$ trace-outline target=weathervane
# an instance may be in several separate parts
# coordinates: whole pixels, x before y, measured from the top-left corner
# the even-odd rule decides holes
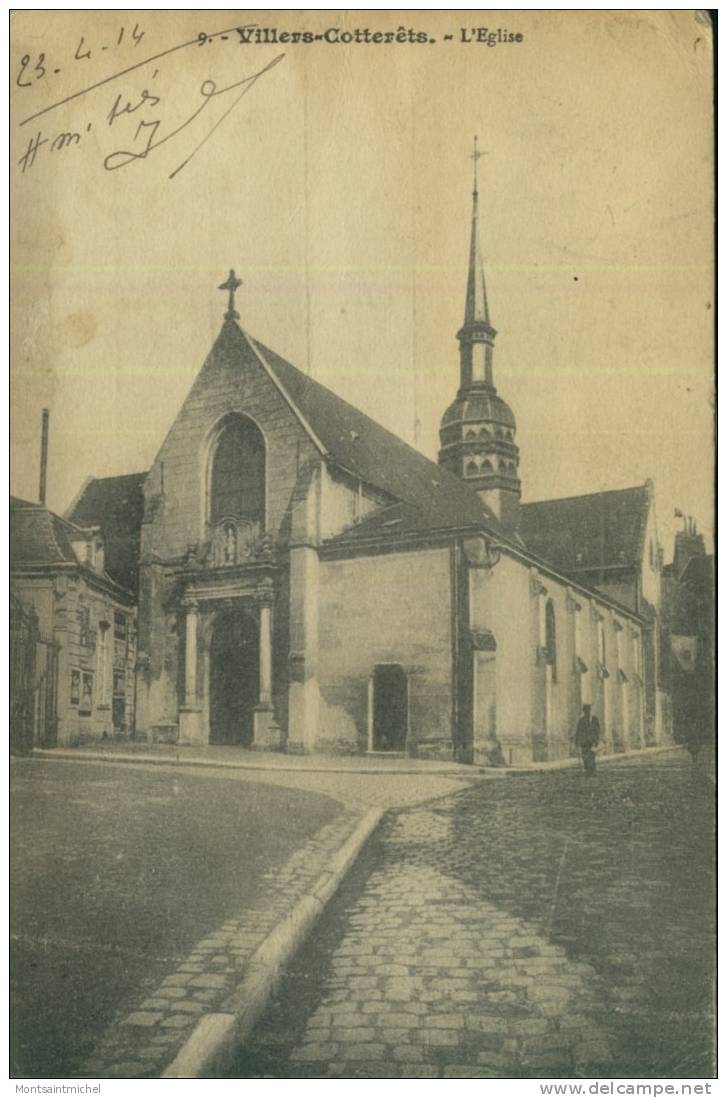
[[[219,290],[226,290],[229,294],[227,310],[225,314],[225,319],[239,319],[239,314],[235,308],[235,301],[234,296],[236,291],[242,284],[242,280],[236,277],[235,271],[231,269],[227,280],[218,287]]]
[[[475,134],[474,141],[474,148],[472,153],[469,158],[473,160],[474,164],[473,175],[474,173],[473,192],[476,196],[478,192],[477,165],[478,160],[488,154],[478,149],[478,136]]]

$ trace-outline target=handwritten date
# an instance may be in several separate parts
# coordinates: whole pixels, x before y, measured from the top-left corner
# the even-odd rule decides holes
[[[36,55],[26,54],[21,57],[15,83],[20,88],[31,88],[48,76],[60,74],[61,69],[50,63],[45,52],[40,52]],[[75,62],[91,59],[95,54],[122,46],[125,41],[137,47],[144,36],[144,32],[137,23],[129,32],[126,27],[121,26],[113,41],[91,45],[86,44],[86,36],[82,34],[71,59]]]

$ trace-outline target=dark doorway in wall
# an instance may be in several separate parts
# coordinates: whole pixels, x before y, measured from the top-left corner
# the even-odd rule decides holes
[[[406,674],[400,665],[377,665],[374,670],[373,683],[373,751],[405,751],[408,723],[408,687]]]
[[[214,622],[210,651],[209,694],[210,744],[248,746],[252,743],[254,710],[259,701],[259,629],[257,621],[253,617],[239,611],[232,610],[221,613]]]

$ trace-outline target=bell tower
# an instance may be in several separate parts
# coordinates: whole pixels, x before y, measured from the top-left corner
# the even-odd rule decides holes
[[[491,325],[479,236],[477,163],[484,154],[478,150],[476,136],[473,153],[474,169],[471,228],[464,321],[458,333],[460,364],[460,381],[456,398],[441,419],[439,463],[467,481],[507,528],[514,531],[518,527],[521,486],[518,474],[519,450],[515,443],[516,423],[511,409],[497,393],[494,382],[493,360],[496,331]]]

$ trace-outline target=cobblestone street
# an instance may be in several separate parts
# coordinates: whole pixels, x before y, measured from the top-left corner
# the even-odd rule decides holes
[[[390,812],[294,966],[229,1077],[657,1077],[702,1077],[712,1075],[713,877],[713,782],[704,767],[693,768],[685,755],[671,754],[602,768],[591,782],[573,770],[490,781],[425,805]]]

